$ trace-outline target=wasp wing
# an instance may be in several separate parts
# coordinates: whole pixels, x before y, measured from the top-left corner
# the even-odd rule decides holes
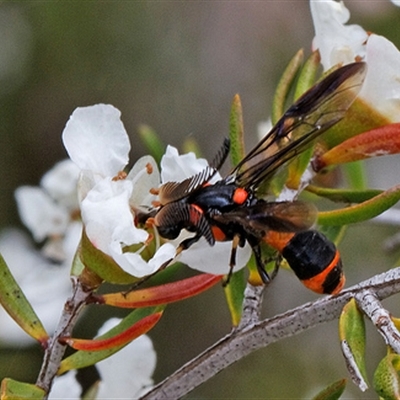
[[[311,142],[325,131],[341,120],[357,96],[362,86],[366,72],[366,64],[362,62],[357,62],[342,67],[334,71],[314,86],[304,94],[289,108],[278,122],[272,129],[248,154],[237,166],[232,172],[238,185],[247,188],[255,188],[272,175],[282,165],[304,151]]]
[[[248,206],[218,215],[212,217],[220,224],[238,224],[248,233],[258,237],[263,237],[265,233],[271,230],[279,232],[298,232],[310,229],[316,221],[317,215],[317,209],[313,204],[300,201],[286,202],[268,202],[260,201],[252,206]]]
[[[218,171],[222,166],[226,159],[229,153],[230,145],[229,139],[225,138],[222,146],[214,158],[210,165],[198,173],[180,182],[168,182],[160,186],[158,190],[159,201],[163,205],[176,201],[186,196],[202,186],[210,180]]]

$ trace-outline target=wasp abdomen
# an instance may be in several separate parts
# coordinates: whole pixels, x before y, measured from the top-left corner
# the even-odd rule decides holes
[[[333,294],[339,292],[342,288],[345,282],[340,255],[334,244],[318,231],[310,230],[294,234],[290,240],[282,250],[282,254],[289,264],[292,269],[305,286],[318,293]]]

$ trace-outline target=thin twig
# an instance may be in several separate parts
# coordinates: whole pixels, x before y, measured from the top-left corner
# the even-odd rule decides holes
[[[51,339],[48,347],[45,353],[41,369],[37,380],[36,385],[40,387],[48,394],[50,390],[66,348],[66,345],[59,342],[60,337],[70,336],[82,309],[85,305],[87,300],[91,293],[87,288],[82,285],[79,280],[75,279],[73,281],[73,292],[71,296],[66,302],[58,325],[54,334]]]
[[[400,292],[400,266],[347,289],[337,295],[324,297],[312,302],[307,303],[277,316],[259,322],[247,329],[235,330],[223,338],[156,386],[140,400],[151,400],[176,399],[180,398],[230,365],[246,356],[252,352],[284,338],[298,334],[320,324],[338,318],[344,305],[352,298],[359,294],[371,291],[375,294],[377,299],[382,299]]]

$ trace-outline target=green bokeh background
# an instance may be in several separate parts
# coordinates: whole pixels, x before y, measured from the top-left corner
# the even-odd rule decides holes
[[[0,3],[0,168],[0,227],[20,225],[13,196],[14,189],[23,184],[36,185],[43,174],[66,155],[61,142],[61,131],[75,107],[100,103],[111,103],[122,111],[122,118],[132,142],[131,163],[146,152],[137,137],[137,126],[142,123],[150,124],[167,143],[180,147],[185,139],[192,138],[199,142],[205,156],[211,158],[227,134],[230,104],[234,95],[239,92],[243,103],[246,137],[249,146],[256,142],[257,123],[269,117],[272,94],[278,78],[292,55],[302,46],[309,52],[313,31],[308,1],[13,1]],[[308,398],[322,387],[347,375],[337,339],[337,326],[334,322],[269,347],[246,358],[190,394],[187,398]],[[154,380],[159,381],[229,331],[230,321],[220,286],[194,299],[168,307],[166,314],[152,333],[159,360]],[[397,255],[384,253],[380,243],[397,228],[362,223],[349,229],[341,248],[349,284],[355,283],[393,265]],[[387,1],[346,1],[352,15],[351,21],[386,36],[400,48],[400,10]],[[304,289],[289,271],[282,271],[266,293],[264,307],[266,315],[273,315],[317,297]],[[40,364],[41,349],[3,348],[0,352],[0,377],[9,376],[17,379],[34,381]],[[386,187],[399,181],[394,159],[369,163],[370,180],[375,187]],[[385,353],[385,346],[373,329],[369,328],[368,357],[370,372]],[[85,336],[97,331],[99,308],[88,314],[76,333]],[[372,398],[373,393],[362,394],[350,383],[345,398]],[[391,301],[391,310],[396,314],[396,298]]]

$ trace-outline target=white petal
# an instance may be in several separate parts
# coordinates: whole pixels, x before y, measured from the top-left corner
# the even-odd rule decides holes
[[[132,190],[132,185],[130,181],[126,180],[113,181],[110,179],[104,179],[98,183],[88,194],[81,204],[82,219],[88,236],[93,245],[112,257],[111,249],[114,253],[116,248],[122,249],[122,246],[127,246],[143,242],[147,239],[148,235],[144,230],[137,229],[134,224],[133,215],[130,210],[129,201]]]
[[[203,158],[197,159],[194,153],[191,152],[180,156],[177,149],[171,146],[167,146],[166,152],[162,158],[161,163],[161,179],[163,183],[171,181],[175,182],[179,182],[204,170],[208,166],[208,162]]]
[[[392,122],[400,122],[400,53],[393,43],[382,36],[372,34],[368,39],[366,61],[368,65],[368,71],[360,96],[376,110],[388,118]]]
[[[133,341],[121,350],[112,356],[98,363],[96,366],[102,379],[99,388],[97,399],[115,399],[136,398],[143,394],[143,390],[154,384],[151,377],[154,372],[156,364],[156,355],[151,340],[147,335],[143,335]],[[114,318],[112,322],[116,322]]]
[[[259,140],[263,139],[272,128],[272,122],[270,117],[268,120],[262,121],[258,123],[257,128],[257,136],[259,139]]]
[[[400,0],[391,0],[392,3],[397,6],[400,6]]]
[[[18,188],[15,193],[19,213],[22,221],[31,231],[36,241],[42,241],[47,237],[53,235],[59,235],[63,234],[67,226],[69,219],[69,215],[66,209],[56,203],[41,189],[37,187],[24,186]]]
[[[129,139],[120,118],[121,112],[111,105],[99,104],[93,106],[78,108],[72,114],[63,132],[63,139],[64,145],[70,157],[78,166],[81,170],[90,170],[103,176],[114,176],[125,167],[128,162],[128,156],[130,148]]]
[[[232,246],[232,242],[216,242],[214,246],[211,246],[202,238],[187,250],[182,252],[178,259],[181,262],[185,263],[191,268],[204,272],[218,275],[221,274],[226,274],[230,271],[229,263]],[[237,248],[236,261],[236,265],[233,270],[235,272],[245,267],[251,255],[251,247],[247,244],[242,248]]]
[[[7,263],[12,273],[48,332],[53,332],[56,327],[62,309],[66,299],[70,293],[71,288],[69,274],[69,266],[53,264],[46,259],[42,257],[40,253],[35,250],[24,234],[16,230],[5,230],[0,236],[0,251]],[[33,343],[33,339],[24,332],[4,310],[0,307],[0,341],[3,343],[21,346],[29,345]]]
[[[156,163],[153,157],[149,156],[144,156],[137,161],[126,178],[132,181],[133,189],[130,200],[130,204],[134,207],[146,206],[150,206],[155,197],[154,195],[150,194],[150,189],[158,188],[160,184],[160,174]]]
[[[53,199],[57,201],[61,205],[65,206],[68,210],[73,210],[78,208],[77,186],[80,172],[79,168],[71,160],[67,159],[58,163],[41,178],[41,185]]]
[[[82,398],[80,396],[82,389],[75,377],[77,373],[74,371],[70,371],[65,374],[61,376],[55,378],[51,391],[49,395],[49,400],[78,400]]]
[[[310,5],[315,31],[315,36],[313,44],[313,50],[319,49],[321,57],[321,62],[326,70],[338,63],[347,63],[354,62],[356,57],[364,57],[365,53],[365,46],[368,36],[367,32],[360,25],[350,25],[346,26],[345,23],[349,20],[350,14],[348,10],[343,3],[332,0],[311,0]]]
[[[168,243],[163,245],[148,262],[141,257],[140,253],[122,252],[121,246],[117,246],[114,242],[110,247],[108,254],[117,262],[120,267],[128,273],[136,277],[143,277],[151,274],[155,272],[167,261],[172,260],[175,256],[176,249],[173,245]]]

